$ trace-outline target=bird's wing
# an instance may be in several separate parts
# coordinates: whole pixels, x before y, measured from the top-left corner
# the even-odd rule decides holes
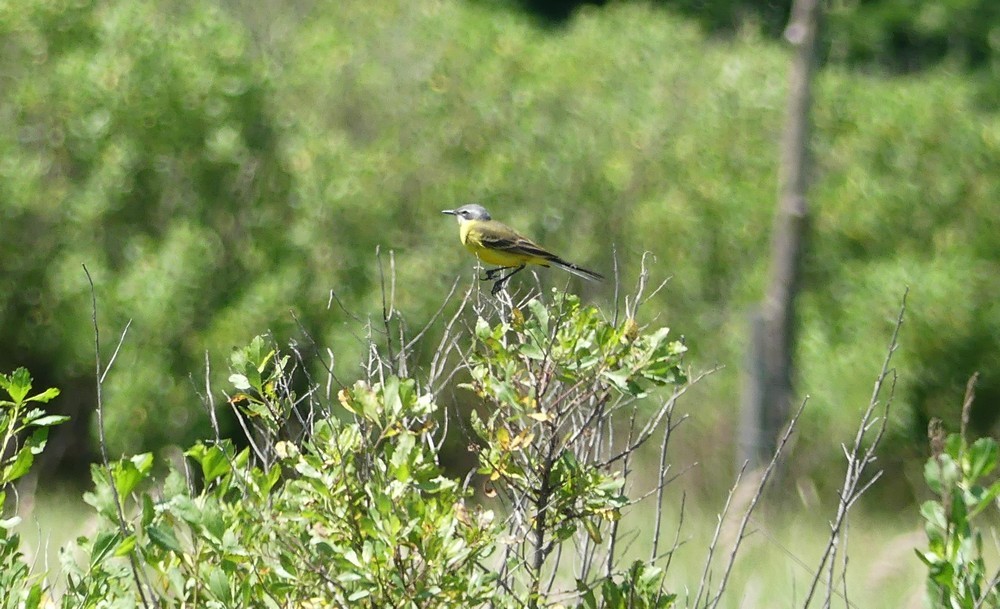
[[[491,249],[549,260],[556,259],[556,256],[542,247],[503,224],[491,220],[477,227],[477,239],[482,246]]]

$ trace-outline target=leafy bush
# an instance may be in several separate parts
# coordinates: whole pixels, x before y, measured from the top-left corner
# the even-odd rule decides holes
[[[18,516],[6,517],[7,494],[14,482],[29,472],[36,456],[44,450],[50,428],[66,421],[64,416],[47,414],[38,406],[48,402],[59,395],[59,389],[51,388],[31,396],[32,380],[27,369],[19,368],[9,375],[0,373],[0,388],[10,399],[0,399],[0,510],[4,511],[0,516],[0,589],[3,593],[0,604],[3,609],[35,609],[41,604],[44,586],[37,575],[32,575],[20,552],[20,536],[11,531],[21,520]]]
[[[70,585],[62,602],[74,607],[98,607],[109,597],[140,602],[144,590],[163,606],[199,605],[229,607],[308,605],[316,607],[370,606],[417,607],[479,606],[494,593],[490,574],[479,565],[493,550],[491,513],[463,509],[462,498],[467,494],[458,483],[443,476],[427,437],[426,421],[437,408],[425,395],[417,395],[413,381],[388,378],[384,386],[361,383],[340,393],[341,406],[358,414],[351,424],[328,417],[315,422],[305,443],[275,442],[270,465],[256,464],[250,447],[237,452],[229,443],[197,444],[185,453],[197,466],[199,492],[176,470],[171,471],[159,492],[139,492],[128,522],[129,536],[120,537],[107,476],[95,468],[96,491],[87,498],[103,516],[102,532],[81,545],[89,560],[83,569],[67,561]],[[149,479],[151,461],[144,457],[136,468],[125,460],[114,468],[116,486],[123,499],[133,493],[135,483]],[[273,407],[284,401],[274,391],[265,389],[254,398]],[[142,567],[137,580],[121,557],[130,555]],[[276,365],[272,374],[288,373]]]
[[[787,54],[749,28],[733,39],[707,38],[696,25],[642,3],[612,3],[602,11],[582,11],[562,28],[549,29],[493,3],[429,2],[338,3],[314,11],[284,3],[227,3],[229,13],[197,0],[167,10],[155,5],[17,0],[0,6],[1,72],[11,86],[0,88],[0,112],[13,126],[0,132],[0,258],[13,289],[0,293],[1,368],[29,363],[37,377],[68,390],[89,379],[90,342],[82,261],[93,269],[109,329],[135,319],[120,357],[131,373],[108,384],[111,451],[137,452],[193,443],[208,422],[203,410],[189,408],[202,384],[188,380],[211,346],[246,344],[252,328],[290,336],[297,321],[311,342],[333,348],[337,373],[349,378],[365,349],[366,326],[343,312],[376,310],[390,266],[397,271],[390,293],[418,326],[431,318],[455,277],[471,265],[440,210],[475,198],[500,217],[569,258],[612,276],[615,249],[623,286],[636,282],[645,252],[655,253],[659,273],[673,279],[649,304],[664,314],[685,319],[701,358],[727,366],[707,391],[720,407],[695,417],[690,451],[711,467],[729,467],[747,313],[762,292],[775,188],[775,141],[783,112]],[[891,429],[899,466],[916,448],[930,417],[943,415],[969,369],[983,371],[981,398],[971,419],[980,432],[993,428],[1000,394],[1000,307],[995,303],[998,217],[994,210],[1000,121],[967,77],[945,66],[912,78],[883,78],[830,67],[818,76],[815,115],[814,228],[800,308],[799,387],[814,397],[804,424],[826,439],[849,433],[854,415],[843,403],[864,403],[881,353],[871,335],[889,327],[902,286],[911,284],[911,316],[900,361],[915,373],[901,380],[899,413]],[[831,439],[796,458],[791,475],[824,483],[840,447]],[[609,283],[579,287],[584,297],[610,302],[614,287]],[[224,381],[223,367],[210,360],[212,387]],[[416,344],[418,365],[430,365],[432,350]],[[563,286],[564,277],[541,270],[540,281]],[[221,416],[224,435],[236,428],[232,418]]]
[[[408,351],[393,352],[391,339],[371,342],[367,379],[341,386],[331,369],[325,382],[312,378],[299,349],[281,350],[261,336],[230,355],[230,392],[222,408],[235,408],[248,434],[245,448],[217,436],[197,443],[184,453],[184,463],[165,463],[161,475],[150,452],[93,466],[94,489],[84,497],[96,512],[96,528],[62,550],[62,573],[31,574],[3,520],[0,571],[8,607],[245,607],[573,607],[577,609],[670,608],[679,598],[664,589],[664,579],[682,531],[666,551],[660,546],[669,443],[678,424],[672,407],[689,386],[682,341],[668,340],[668,330],[639,326],[635,308],[643,294],[631,297],[620,320],[612,321],[577,297],[556,291],[548,302],[537,296],[520,302],[475,303],[476,319],[465,336],[451,335],[459,314],[452,318],[436,352],[440,365],[406,378],[394,373],[408,366]],[[936,453],[927,466],[928,483],[943,498],[924,505],[931,548],[918,554],[931,568],[930,588],[942,602],[990,599],[979,534],[970,528],[971,518],[1000,495],[1000,482],[984,488],[975,481],[993,472],[1000,452],[992,439],[972,444],[936,436]],[[846,453],[848,471],[826,549],[803,605],[825,584],[827,605],[834,594],[840,553],[847,551],[845,523],[851,507],[880,475],[868,473],[886,425],[877,389]],[[748,488],[737,480],[719,518],[692,605],[717,608],[774,462]],[[27,439],[3,461],[4,486],[28,470],[50,427],[64,421],[30,406],[56,397],[53,389],[30,397],[31,378],[22,368],[0,382],[11,399],[0,403],[7,447],[19,432]],[[447,426],[453,419],[469,441],[480,479],[452,477],[438,462]],[[448,417],[439,411],[436,396],[458,372],[469,373],[465,387],[477,397],[477,410]],[[635,533],[623,525],[622,512],[649,496],[658,498],[640,533],[652,547],[647,560],[622,547]],[[637,477],[653,489],[637,493],[635,475],[639,447],[654,437],[659,440],[660,466]],[[719,579],[713,567],[721,529],[732,527],[733,545]],[[876,387],[895,376],[888,369],[895,335]],[[784,447],[801,413],[801,408],[780,443]]]
[[[510,321],[491,325],[480,317],[475,329],[478,348],[469,357],[471,382],[465,385],[485,404],[486,415],[471,413],[471,427],[477,438],[478,472],[488,477],[491,492],[501,494],[505,505],[516,506],[509,535],[527,547],[513,552],[512,564],[506,564],[500,578],[509,589],[525,584],[529,607],[536,607],[551,594],[552,580],[544,586],[543,575],[557,569],[562,555],[550,560],[563,543],[584,531],[587,537],[577,542],[585,558],[607,541],[609,527],[612,539],[618,535],[614,524],[630,501],[622,492],[628,475],[623,470],[635,451],[663,426],[668,427],[672,401],[665,401],[637,424],[636,400],[646,397],[653,388],[686,383],[686,376],[679,363],[686,349],[680,341],[667,340],[668,328],[643,333],[631,316],[618,325],[605,322],[596,308],[582,305],[576,296],[556,293],[552,305],[533,298],[527,304],[528,313],[514,308]],[[627,606],[668,606],[675,596],[660,593],[659,587],[640,586],[639,580],[655,580],[660,570],[638,564],[627,573],[632,596],[643,596]],[[608,556],[608,575],[603,579],[578,578],[577,587],[584,592],[584,606],[593,606],[596,588],[609,607],[619,606],[622,586],[612,580],[613,544]],[[594,438],[615,437],[613,420],[631,411],[633,427],[618,446],[605,446]],[[586,564],[579,572],[589,572]]]
[[[340,388],[332,405],[319,384],[308,383],[301,394],[294,389],[302,369],[296,352],[284,354],[263,336],[231,354],[230,401],[249,430],[250,445],[242,450],[219,438],[198,443],[185,452],[188,465],[168,464],[166,477],[159,481],[149,452],[93,467],[94,490],[84,497],[100,517],[97,530],[64,550],[62,564],[67,586],[59,602],[66,607],[146,606],[273,607],[559,607],[572,597],[580,608],[671,607],[675,596],[662,591],[662,568],[651,559],[618,568],[613,559],[620,510],[635,501],[623,494],[631,453],[669,422],[670,399],[622,446],[595,447],[594,440],[612,434],[611,416],[625,412],[640,417],[637,401],[657,387],[684,384],[680,342],[666,340],[667,331],[641,329],[631,316],[615,326],[571,295],[556,293],[549,305],[536,298],[512,312],[512,323],[478,320],[469,363],[471,386],[491,413],[487,418],[471,415],[480,470],[493,490],[477,495],[468,482],[448,476],[438,461],[444,430],[429,380],[396,377],[384,350],[371,343],[377,359],[369,378]],[[557,571],[563,552],[583,540],[590,545],[586,560],[594,563],[556,593],[541,577]],[[487,498],[498,490],[505,500],[498,515]],[[598,566],[596,548],[608,549],[607,565]],[[27,581],[24,568],[11,575],[13,581]]]
[[[1000,571],[992,575],[987,569],[983,554],[983,538],[981,527],[973,520],[985,512],[997,512],[1000,483],[994,475],[1000,456],[1000,446],[994,438],[983,437],[969,444],[964,428],[958,433],[946,434],[939,420],[935,420],[929,428],[932,454],[925,464],[924,475],[927,485],[937,498],[923,502],[920,511],[925,521],[928,545],[925,551],[917,550],[917,555],[928,567],[927,590],[933,606],[947,608],[1000,607]],[[966,421],[972,396],[973,377],[964,407]]]

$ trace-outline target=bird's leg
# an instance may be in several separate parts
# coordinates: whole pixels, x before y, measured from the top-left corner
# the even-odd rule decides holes
[[[488,281],[496,279],[498,275],[504,271],[512,269],[517,267],[503,266],[505,267],[501,267],[490,269],[486,269],[484,274],[480,278],[481,281]]]
[[[491,295],[496,296],[501,290],[508,280],[515,274],[525,268],[526,264],[522,264],[512,269],[512,271],[496,280],[492,289],[491,290]],[[499,269],[492,269],[495,271],[501,271],[511,267],[503,267]]]

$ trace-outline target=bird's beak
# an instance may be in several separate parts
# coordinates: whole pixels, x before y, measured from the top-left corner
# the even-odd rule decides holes
[[[457,215],[456,212],[456,210],[442,210],[441,213],[451,215]]]

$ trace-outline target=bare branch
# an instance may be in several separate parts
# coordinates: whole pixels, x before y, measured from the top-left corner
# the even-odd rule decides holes
[[[706,556],[702,574],[692,607],[698,608],[705,589],[710,584],[710,569],[711,565],[721,532],[723,523],[727,516],[734,496],[739,486],[748,464],[748,462],[744,462],[737,475],[733,485],[730,489],[722,511],[717,518],[718,521],[711,541]]]
[[[95,368],[97,412],[99,439],[103,467],[107,473],[116,509],[119,531],[124,541],[129,535],[129,528],[125,519],[123,507],[120,499],[114,474],[107,452],[106,434],[104,420],[103,396],[102,387],[106,372],[110,369],[110,362],[107,370],[102,371],[99,328],[97,308],[96,291],[93,280],[87,266],[83,264],[83,268],[90,286],[92,305],[92,318],[95,346]],[[148,609],[150,604],[146,597],[145,586],[141,578],[134,548],[129,554],[130,567],[142,605]],[[116,356],[130,324],[131,320],[123,332],[114,356]],[[152,599],[155,604],[157,599],[153,595]]]
[[[112,367],[118,355],[132,322],[132,319],[129,319],[124,328],[121,334],[117,345],[104,371],[101,375],[99,380],[99,384],[103,384],[106,376]]]
[[[892,357],[898,346],[898,336],[903,323],[906,309],[906,301],[909,289],[905,288],[899,311],[889,345],[881,370],[875,381],[871,398],[859,424],[852,449],[848,453],[848,460],[844,481],[839,493],[840,498],[836,515],[831,525],[831,532],[827,543],[821,556],[802,606],[807,608],[822,578],[821,574],[833,556],[835,557],[841,534],[853,504],[871,485],[878,476],[866,484],[859,486],[862,478],[869,465],[875,461],[875,453],[885,433],[889,412],[894,396],[896,377],[894,370],[890,369]],[[878,430],[868,446],[864,447],[866,435],[870,428],[876,413],[881,403],[880,398],[886,379],[890,380],[889,396],[882,407]],[[826,602],[829,604],[834,577],[828,577],[826,581]]]
[[[762,496],[767,483],[777,464],[786,444],[791,436],[808,401],[808,395],[800,404],[799,408],[788,424],[785,431],[780,440],[773,456],[760,478],[756,491],[744,513],[738,529],[733,549],[730,553],[728,562],[715,596],[707,606],[713,608],[718,606],[730,575],[747,527],[753,513]]]

